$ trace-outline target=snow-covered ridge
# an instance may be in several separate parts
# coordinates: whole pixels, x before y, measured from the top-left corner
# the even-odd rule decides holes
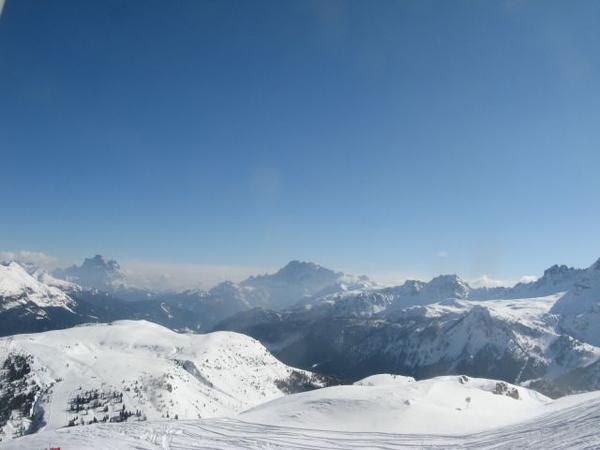
[[[47,284],[51,277],[41,274],[42,281],[40,281],[30,274],[21,266],[15,262],[9,262],[7,263],[0,263],[0,311],[4,311],[11,309],[28,302],[31,302],[40,307],[61,307],[68,308],[73,301],[67,294],[57,287]]]
[[[387,309],[394,311],[409,306],[430,304],[449,299],[490,300],[541,297],[571,290],[579,282],[585,271],[557,264],[547,269],[541,277],[534,282],[518,284],[512,287],[474,288],[456,275],[441,275],[428,282],[408,280],[401,286],[383,288],[364,276],[353,276],[331,270],[311,262],[292,261],[275,273],[252,276],[239,283],[225,282],[206,292],[198,292],[198,297],[217,302],[236,304],[236,312],[255,307],[279,310],[300,307],[311,309],[322,305],[334,315],[351,314],[352,302],[358,309],[354,315],[378,314]],[[115,261],[96,254],[93,258],[85,259],[81,265],[54,271],[54,276],[88,287],[103,290],[126,300],[140,300],[157,297],[157,293],[134,287],[129,284],[126,274]],[[364,296],[373,294],[372,300],[378,304],[371,308],[366,304]],[[355,301],[349,299],[352,295],[364,297]]]
[[[405,308],[453,300],[469,300],[478,301],[537,298],[575,290],[580,285],[587,271],[582,269],[577,269],[555,265],[546,270],[541,278],[529,283],[519,283],[512,287],[474,288],[457,275],[440,275],[427,282],[416,280],[407,280],[403,285],[392,287],[382,287],[366,284],[362,287],[358,286],[353,290],[339,290],[332,292],[323,292],[307,297],[301,302],[292,307],[338,316],[345,316],[367,317],[371,315],[393,315]]]
[[[43,421],[46,429],[108,421],[165,419],[170,418],[187,419],[228,415],[285,394],[283,381],[287,381],[294,370],[277,360],[256,340],[236,333],[220,332],[205,335],[179,334],[158,325],[143,321],[120,321],[110,325],[89,325],[37,334],[21,335],[0,339],[0,366],[13,367],[27,366],[28,370],[14,371],[24,373],[23,394],[35,392],[35,403],[32,407],[39,414],[33,422],[29,421],[27,410],[22,422],[9,421],[5,431],[16,430],[22,425],[27,428]],[[123,413],[134,415],[123,417]]]

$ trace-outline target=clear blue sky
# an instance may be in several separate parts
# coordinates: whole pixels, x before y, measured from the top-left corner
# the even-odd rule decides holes
[[[559,262],[585,268],[600,256],[600,1],[226,1],[7,0],[0,21],[0,251],[39,251],[70,261],[100,253],[115,258],[200,264],[281,266],[291,259],[310,260],[334,269],[360,273],[397,272],[428,276],[454,272],[468,279],[485,274],[498,279],[517,279]]]

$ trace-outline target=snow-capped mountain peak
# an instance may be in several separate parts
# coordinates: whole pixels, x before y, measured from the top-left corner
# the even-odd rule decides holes
[[[61,290],[56,287],[50,286],[40,281],[30,274],[18,263],[12,261],[10,262],[0,263],[0,298],[1,302],[0,309],[4,311],[11,309],[28,302],[31,302],[40,307],[60,307],[67,308],[73,301],[70,297]]]
[[[371,282],[365,277],[353,277],[325,268],[314,263],[294,260],[290,262],[276,273],[251,277],[239,284],[244,288],[251,288],[255,294],[254,305],[261,306],[273,309],[284,309],[317,295],[324,295],[334,292],[350,290],[360,286],[369,286]]]
[[[412,306],[432,304],[452,299],[467,299],[471,290],[470,286],[466,282],[456,275],[440,275],[428,282],[424,282],[415,280],[408,280],[402,286],[384,289],[384,292],[390,292],[395,298],[389,309],[388,313],[393,314],[403,308]]]
[[[456,275],[441,275],[434,278],[423,287],[423,294],[427,295],[432,299],[431,303],[448,299],[465,299],[469,297],[470,288],[468,284]]]
[[[306,282],[321,278],[327,279],[328,278],[335,278],[337,274],[333,271],[325,268],[314,263],[295,260],[292,260],[275,274],[275,276],[281,279],[283,279],[289,282]]]

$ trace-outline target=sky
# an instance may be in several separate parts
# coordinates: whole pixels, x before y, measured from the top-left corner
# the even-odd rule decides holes
[[[298,1],[104,0],[99,2],[6,0],[0,20],[0,253],[40,255],[67,264],[100,254],[127,264],[175,269],[185,267],[212,268],[235,276],[274,270],[295,259],[390,282],[453,273],[470,280],[517,282],[524,276],[540,276],[553,263],[586,268],[600,257],[598,226],[600,222],[600,26],[599,1]]]

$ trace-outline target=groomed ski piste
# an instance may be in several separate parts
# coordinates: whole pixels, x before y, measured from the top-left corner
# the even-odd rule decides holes
[[[326,388],[276,399],[231,417],[182,421],[156,421],[93,425],[59,429],[22,437],[1,445],[6,450],[45,449],[52,446],[68,449],[116,450],[197,449],[324,449],[591,449],[600,448],[600,392],[593,392],[552,400],[528,389],[490,380],[453,376],[441,377],[417,382],[410,378],[390,375],[376,375],[353,385]]]

